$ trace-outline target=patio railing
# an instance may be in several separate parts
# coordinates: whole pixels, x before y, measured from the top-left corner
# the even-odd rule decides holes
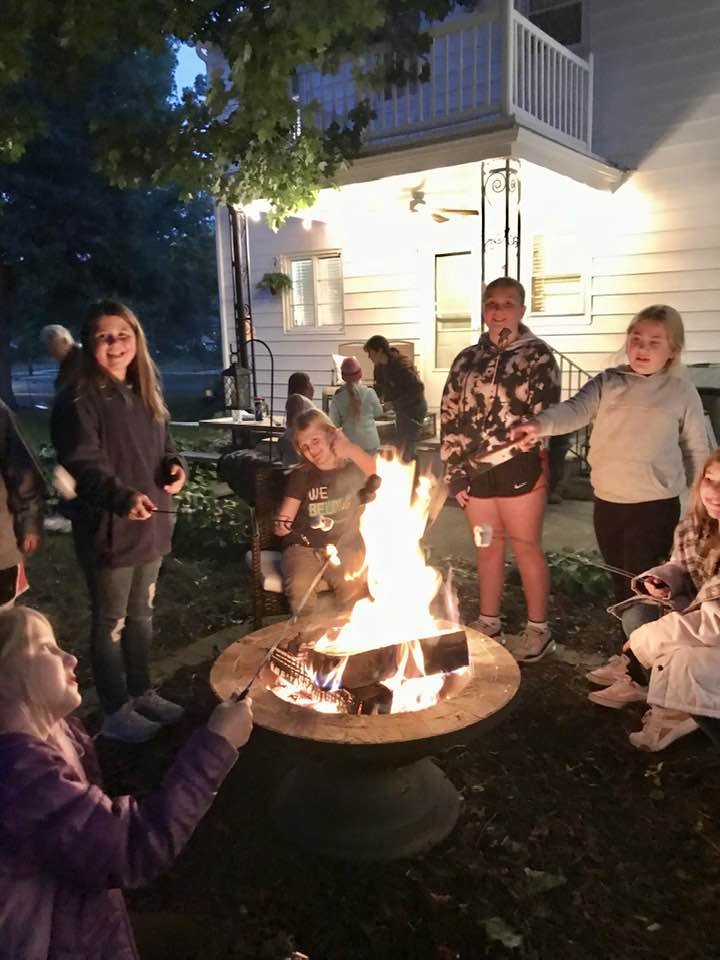
[[[298,70],[298,89],[300,104],[318,103],[318,123],[325,127],[334,120],[343,123],[348,111],[367,95],[376,115],[366,133],[366,142],[375,147],[457,132],[511,117],[561,142],[588,152],[591,148],[593,77],[592,56],[587,62],[557,42],[514,9],[513,0],[499,0],[494,8],[467,16],[453,17],[431,28],[432,45],[427,57],[404,65],[414,78],[404,85],[390,84],[379,90],[368,91],[358,87],[355,74],[382,68],[388,53],[378,52],[343,64],[337,73],[327,76],[307,67]]]
[[[590,375],[567,356],[553,348],[551,348],[559,367],[561,388],[560,401],[564,401],[575,395],[582,386],[590,379]],[[589,470],[587,459],[592,423],[572,434],[569,451],[581,461],[581,474],[587,474]]]

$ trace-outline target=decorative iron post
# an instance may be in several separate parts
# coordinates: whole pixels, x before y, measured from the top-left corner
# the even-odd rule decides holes
[[[234,324],[234,345],[229,345],[230,367],[235,363],[242,369],[249,370],[252,378],[252,393],[253,399],[257,394],[257,386],[253,338],[252,303],[250,287],[249,240],[247,218],[243,210],[229,205],[231,244],[231,257],[233,284]],[[251,349],[248,353],[248,343]]]
[[[483,290],[487,283],[499,276],[512,277],[520,281],[521,265],[521,217],[520,208],[521,194],[520,163],[509,158],[485,161],[481,165],[481,279]]]

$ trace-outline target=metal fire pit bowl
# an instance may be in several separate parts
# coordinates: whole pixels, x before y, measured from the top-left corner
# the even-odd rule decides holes
[[[520,684],[520,671],[514,659],[502,645],[466,627],[470,664],[467,678],[459,678],[457,692],[422,711],[380,715],[325,714],[283,701],[267,687],[275,679],[268,666],[251,688],[255,724],[281,737],[291,756],[291,768],[280,784],[272,807],[279,828],[295,843],[313,853],[353,861],[383,861],[419,855],[445,838],[455,826],[460,810],[460,797],[450,781],[430,757],[450,746],[468,742],[489,729],[506,715]],[[286,623],[278,623],[248,635],[229,646],[215,662],[209,683],[221,700],[247,685],[263,656],[283,633]],[[310,630],[332,626],[332,619],[312,617],[297,624]]]

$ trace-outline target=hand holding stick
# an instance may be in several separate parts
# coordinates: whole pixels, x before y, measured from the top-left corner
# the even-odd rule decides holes
[[[257,669],[243,689],[233,694],[231,698],[236,701],[242,701],[247,697],[251,687],[275,652],[284,642],[290,629],[297,621],[302,611],[324,574],[329,565],[339,566],[341,562],[337,549],[332,543],[325,548],[326,558],[307,590],[301,599],[292,617],[287,621],[280,637],[268,650],[262,659]]]

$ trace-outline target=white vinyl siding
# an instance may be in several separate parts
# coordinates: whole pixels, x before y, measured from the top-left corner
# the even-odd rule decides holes
[[[326,329],[341,330],[343,326],[343,277],[341,257],[338,252],[323,252],[294,257],[287,257],[284,261],[285,269],[292,281],[292,289],[288,292],[285,303],[285,325],[287,330],[309,330]]]

